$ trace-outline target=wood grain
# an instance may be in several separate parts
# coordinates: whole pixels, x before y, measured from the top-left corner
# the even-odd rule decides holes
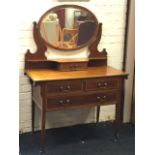
[[[89,67],[87,70],[79,71],[61,72],[56,70],[44,69],[38,69],[26,70],[26,73],[30,79],[31,79],[35,82],[46,81],[59,80],[76,79],[88,78],[105,77],[109,77],[122,76],[126,76],[127,78],[128,74],[127,73],[120,70],[118,70],[108,66],[102,67]]]

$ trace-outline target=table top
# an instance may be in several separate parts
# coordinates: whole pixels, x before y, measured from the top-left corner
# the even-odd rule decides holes
[[[120,70],[115,69],[109,66],[103,66],[101,67],[88,67],[87,69],[80,71],[62,71],[50,69],[29,69],[25,71],[28,76],[31,80],[35,82],[48,81],[62,80],[75,79],[93,78],[102,77],[108,77],[123,76],[127,77],[128,75],[129,74]]]

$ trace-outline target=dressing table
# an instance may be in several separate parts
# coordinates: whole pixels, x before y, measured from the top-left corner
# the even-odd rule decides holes
[[[45,141],[45,130],[46,114],[47,112],[58,111],[68,109],[82,108],[93,107],[97,107],[96,118],[97,123],[99,119],[100,106],[115,104],[116,106],[116,112],[114,124],[114,133],[116,137],[119,129],[120,121],[120,109],[122,101],[123,82],[125,78],[127,78],[128,74],[120,70],[115,69],[107,65],[107,53],[105,49],[99,52],[97,48],[101,38],[102,28],[102,24],[98,22],[94,14],[87,9],[83,7],[74,5],[62,5],[53,8],[44,13],[40,19],[38,23],[34,22],[33,33],[34,39],[37,46],[36,52],[32,54],[29,49],[25,55],[25,73],[29,78],[31,82],[32,88],[32,131],[34,131],[34,111],[36,105],[41,112],[41,144],[44,145]],[[87,39],[79,38],[80,29],[77,30],[76,36],[76,46],[62,46],[64,41],[68,43],[73,39],[71,33],[64,37],[63,29],[70,29],[75,27],[67,27],[67,12],[71,17],[73,14],[73,26],[75,22],[74,11],[79,12],[79,15],[85,13],[86,19],[81,22],[87,22],[88,20],[94,23],[95,27],[89,35],[91,37],[84,37]],[[46,50],[47,52],[47,47],[52,48],[66,52],[71,52],[75,50],[79,49],[88,45],[89,54],[88,58],[70,58],[48,59],[45,55]],[[51,22],[48,18],[49,26],[55,19],[56,16],[57,26],[55,32],[57,32],[53,40],[48,37],[48,35],[52,35],[48,30],[48,28],[44,34],[43,33],[42,25],[47,17],[51,19]],[[82,40],[82,43],[78,45],[77,43],[77,39]],[[67,36],[71,36],[68,40]],[[87,32],[84,33],[87,35]]]

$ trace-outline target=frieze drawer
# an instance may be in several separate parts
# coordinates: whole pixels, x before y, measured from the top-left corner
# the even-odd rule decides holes
[[[107,91],[109,92],[105,92],[93,94],[89,94],[81,96],[73,96],[63,97],[59,97],[55,98],[57,97],[49,98],[47,100],[47,108],[51,109],[52,108],[60,107],[77,106],[84,106],[89,104],[89,105],[93,104],[91,105],[100,105],[107,104],[107,102],[109,102],[116,101],[117,97],[117,91]]]
[[[119,88],[119,79],[117,78],[97,78],[95,79],[88,79],[86,82],[86,90],[102,90],[115,89]]]
[[[60,94],[63,93],[77,92],[82,91],[83,87],[83,84],[81,80],[73,80],[69,81],[69,80],[67,81],[56,81],[50,82],[46,84],[46,91],[47,93],[52,95],[52,94],[54,95],[58,93]]]
[[[57,97],[57,98],[55,97],[47,99],[47,108],[51,109],[49,108],[61,107],[68,106],[66,107],[80,104],[85,104],[85,103],[88,99],[83,96],[71,96],[67,97]]]
[[[94,102],[100,105],[105,104],[107,104],[107,102],[111,102],[116,101],[118,93],[117,91],[108,91],[110,92],[105,92],[92,95],[91,94],[92,102]]]

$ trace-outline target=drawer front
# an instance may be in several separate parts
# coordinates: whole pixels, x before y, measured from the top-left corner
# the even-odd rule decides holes
[[[50,108],[70,106],[85,106],[89,104],[90,105],[103,105],[108,103],[106,102],[109,102],[116,101],[117,97],[117,92],[115,91],[109,91],[111,92],[107,92],[92,94],[80,96],[74,96],[54,98],[47,99],[47,108],[49,108],[50,110]]]
[[[47,99],[47,108],[51,109],[50,108],[60,107],[71,106],[75,105],[75,106],[79,104],[82,104],[86,102],[86,98],[85,100],[84,96],[71,96],[67,97],[60,97]]]
[[[91,95],[91,102],[96,103],[100,105],[105,104],[107,104],[107,102],[112,102],[117,100],[117,94],[119,94],[115,91],[110,91],[111,92],[96,93],[98,94]]]
[[[73,80],[71,81],[56,81],[50,82],[46,84],[46,93],[49,94],[54,95],[58,93],[60,94],[61,93],[68,93],[82,91],[83,89],[83,84],[81,80]]]
[[[114,89],[118,89],[120,85],[119,84],[119,79],[117,78],[97,78],[95,79],[88,79],[86,82],[86,90],[103,90]]]
[[[87,68],[87,62],[72,62],[70,63],[65,63],[59,64],[58,69],[62,71],[70,71],[83,70]]]

